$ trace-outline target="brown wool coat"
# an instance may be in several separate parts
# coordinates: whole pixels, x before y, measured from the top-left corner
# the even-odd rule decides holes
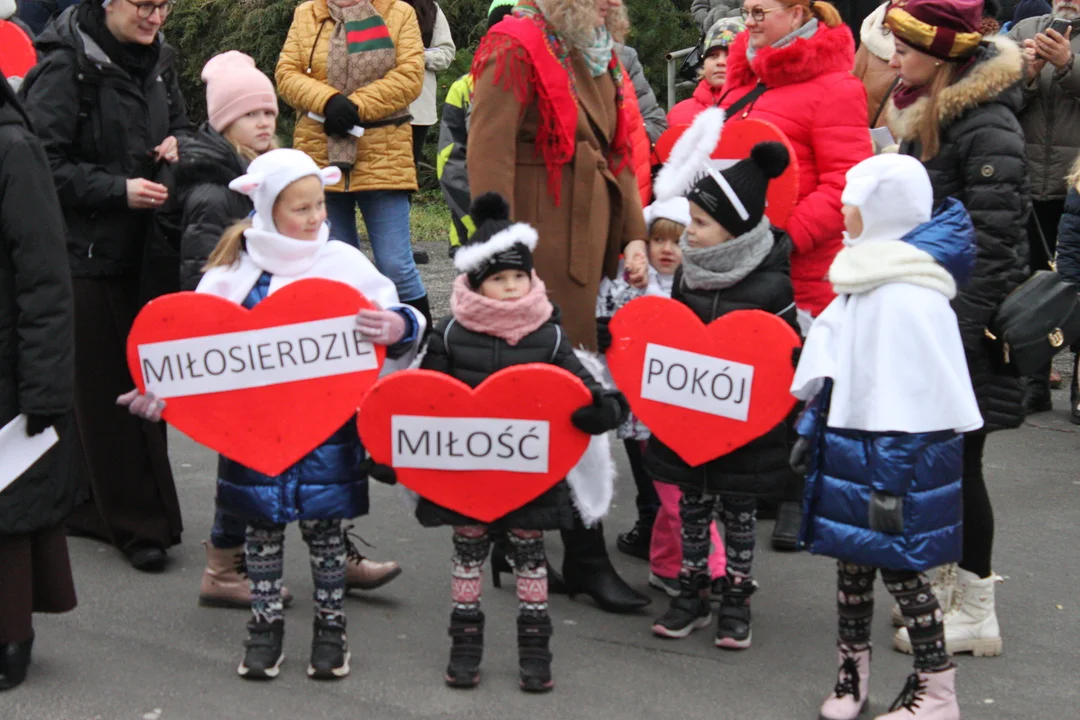
[[[575,156],[563,169],[560,201],[557,207],[548,189],[547,169],[534,144],[540,119],[535,102],[519,103],[514,91],[494,82],[495,56],[478,75],[473,100],[467,159],[472,198],[493,190],[505,194],[511,206],[512,219],[535,226],[540,240],[534,254],[535,269],[547,286],[550,297],[562,310],[562,323],[573,345],[596,350],[595,304],[602,276],[614,277],[622,248],[633,239],[644,239],[646,230],[632,162],[628,162],[616,176],[608,165],[606,150],[616,131],[615,84],[608,73],[592,79],[582,56],[575,51],[571,56],[577,84],[579,103]]]

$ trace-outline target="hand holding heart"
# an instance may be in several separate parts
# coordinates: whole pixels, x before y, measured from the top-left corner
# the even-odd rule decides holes
[[[151,422],[159,422],[166,405],[165,401],[159,399],[152,393],[140,394],[137,388],[118,397],[116,401],[116,405],[128,407],[130,413]]]
[[[376,309],[363,309],[358,313],[356,324],[358,331],[370,342],[388,346],[398,344],[406,333],[406,326],[404,318],[398,313],[394,311],[383,310],[373,303]]]

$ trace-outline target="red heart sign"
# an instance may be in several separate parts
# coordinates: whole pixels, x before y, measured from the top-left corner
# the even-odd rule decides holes
[[[729,163],[749,157],[752,147],[761,142],[780,142],[787,148],[790,160],[787,169],[777,178],[769,182],[766,198],[766,214],[775,227],[784,229],[798,198],[799,179],[798,160],[794,149],[786,135],[774,124],[753,118],[744,120],[729,119],[724,126],[720,141],[710,156],[715,161],[725,161]],[[666,162],[677,140],[690,126],[678,125],[670,128],[657,139],[654,151],[660,162]]]
[[[32,41],[26,33],[16,24],[6,20],[0,20],[0,70],[9,81],[16,78],[24,78],[37,61],[36,54]]]
[[[200,443],[256,471],[272,476],[279,475],[332,435],[354,415],[364,394],[376,381],[385,356],[385,346],[361,344],[348,319],[372,304],[355,288],[330,280],[307,279],[288,284],[249,310],[218,296],[185,292],[163,296],[148,303],[136,317],[127,344],[129,369],[141,393],[149,389],[167,400],[162,418]]]
[[[760,310],[733,311],[705,326],[690,308],[672,299],[646,296],[627,303],[610,321],[612,344],[606,356],[613,380],[629,401],[633,413],[664,443],[692,466],[699,466],[746,444],[768,432],[788,415],[796,400],[788,393],[794,374],[791,351],[800,345],[798,334],[781,318]]]
[[[475,389],[443,373],[425,370],[407,370],[385,377],[366,395],[360,409],[357,426],[365,447],[377,462],[394,466],[400,483],[432,502],[483,522],[492,522],[538,497],[567,475],[586,450],[590,437],[574,427],[569,419],[573,411],[591,402],[591,394],[578,377],[561,368],[544,364],[528,364],[506,368],[488,377]]]

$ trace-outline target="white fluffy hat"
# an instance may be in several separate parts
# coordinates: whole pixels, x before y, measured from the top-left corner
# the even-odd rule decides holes
[[[229,183],[229,189],[250,196],[256,209],[252,222],[255,229],[271,232],[278,232],[273,220],[273,208],[278,195],[293,182],[308,176],[319,176],[324,186],[336,184],[341,178],[341,170],[335,167],[320,169],[308,155],[296,149],[274,149],[260,156],[251,162],[246,173]]]

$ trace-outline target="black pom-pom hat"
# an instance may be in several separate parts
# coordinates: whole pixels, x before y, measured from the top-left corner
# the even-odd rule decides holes
[[[500,271],[514,269],[531,274],[533,269],[532,253],[538,241],[538,234],[533,227],[525,223],[514,223],[510,221],[510,206],[500,193],[490,192],[480,196],[473,202],[469,214],[476,228],[462,247],[455,253],[454,264],[459,271],[467,274],[471,285],[475,289],[488,277]]]

